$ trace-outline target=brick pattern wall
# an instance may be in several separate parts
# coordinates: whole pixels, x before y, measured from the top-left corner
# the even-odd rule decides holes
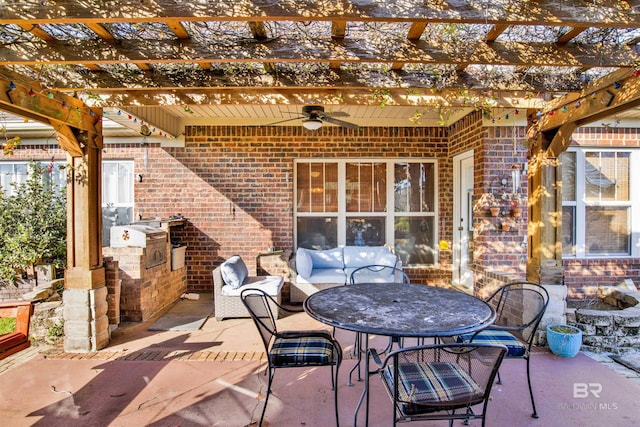
[[[563,263],[565,278],[565,284],[569,288],[568,293],[568,299],[576,299],[591,298],[597,295],[600,288],[607,286],[615,286],[621,283],[625,279],[629,279],[633,280],[636,286],[640,285],[640,259],[636,258],[601,258],[596,259],[564,259]]]
[[[297,127],[277,127],[193,126],[185,129],[186,147],[163,148],[158,144],[108,144],[103,152],[104,159],[134,159],[135,173],[143,176],[142,182],[135,182],[136,217],[165,217],[179,213],[189,219],[185,226],[172,228],[172,240],[187,244],[186,257],[188,292],[212,291],[211,270],[226,258],[236,253],[244,256],[251,272],[256,270],[256,255],[271,246],[291,251],[293,239],[293,160],[297,158],[363,158],[370,157],[403,158],[437,158],[439,168],[439,211],[446,224],[438,224],[441,239],[452,242],[452,159],[455,155],[474,148],[476,199],[495,188],[501,176],[511,177],[511,165],[525,163],[526,152],[519,142],[526,140],[524,128],[515,128],[516,151],[512,126],[483,127],[481,111],[469,115],[448,129],[412,128],[371,128],[352,130],[326,126],[311,135]],[[527,250],[522,247],[526,233],[526,208],[515,232],[504,232],[497,230],[498,220],[490,217],[486,210],[475,211],[474,268],[476,284],[481,288],[488,273],[504,274],[514,278],[523,276]],[[619,277],[629,277],[639,283],[638,260],[565,260],[566,281],[574,294],[579,294],[585,282],[596,280],[615,284]],[[607,128],[581,128],[574,133],[574,145],[639,147],[640,139],[637,129]],[[412,280],[445,286],[451,279],[452,250],[439,253],[440,265],[430,268],[415,268],[408,271]],[[65,153],[54,144],[43,146],[21,146],[10,160],[47,159],[66,159]],[[526,175],[520,184],[523,194],[527,191]]]
[[[523,196],[521,217],[513,218],[512,209],[509,201],[501,201],[502,193],[512,193],[512,166],[516,165],[521,168],[526,162],[526,149],[520,143],[526,139],[524,127],[490,127],[485,129],[485,136],[481,141],[482,146],[478,150],[480,156],[478,160],[479,168],[476,172],[476,200],[481,200],[483,194],[492,193],[500,202],[501,214],[497,217],[492,217],[487,207],[478,202],[474,208],[474,227],[476,231],[474,245],[474,269],[476,273],[476,291],[485,287],[486,273],[491,272],[514,279],[525,277],[527,255],[526,240],[527,232],[527,210],[526,205],[527,183],[526,175],[521,175],[520,192]],[[511,221],[513,225],[509,231],[502,231],[501,224],[506,221]],[[505,187],[501,182],[504,177],[508,181]]]
[[[145,248],[128,247],[124,248],[103,248],[103,252],[110,263],[116,262],[119,268],[119,275],[121,282],[119,305],[121,321],[137,322],[147,320],[168,307],[187,291],[186,280],[186,268],[171,271],[170,261],[148,269],[145,268],[146,260]],[[108,274],[106,279],[113,279],[113,274]],[[108,263],[107,267],[113,266]],[[110,284],[106,283],[108,289]]]
[[[187,251],[187,263],[189,267],[189,288],[196,291],[211,289],[211,270],[226,258],[237,253],[243,256],[251,272],[255,270],[256,255],[271,246],[286,250],[293,250],[293,161],[298,158],[436,158],[440,166],[440,208],[449,205],[446,198],[451,191],[450,179],[446,170],[448,151],[448,129],[412,128],[371,128],[352,130],[326,126],[311,135],[296,127],[195,127],[186,128],[186,148],[170,149],[171,155],[188,170],[183,197],[194,193],[194,202],[184,200],[186,214],[192,226],[185,231],[185,239],[191,247]],[[438,269],[408,273],[414,277],[431,277],[440,274]]]

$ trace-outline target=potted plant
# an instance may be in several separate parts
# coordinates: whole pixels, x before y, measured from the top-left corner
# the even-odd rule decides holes
[[[500,205],[496,199],[493,193],[485,193],[482,197],[482,201],[483,205],[487,207],[492,217],[496,217],[499,216],[501,209]]]
[[[507,232],[505,231],[510,231],[513,226],[513,224],[511,220],[507,218],[501,224],[501,230]]]
[[[582,342],[582,331],[579,329],[573,326],[562,324],[551,324],[546,327],[546,334],[547,342],[551,351],[556,355],[567,358],[574,357],[580,350]]]

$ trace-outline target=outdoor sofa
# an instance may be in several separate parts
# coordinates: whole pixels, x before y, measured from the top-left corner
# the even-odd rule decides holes
[[[214,317],[219,321],[225,318],[236,317],[251,317],[241,300],[240,295],[243,289],[252,288],[264,290],[269,295],[278,303],[282,303],[281,295],[284,279],[282,276],[249,276],[246,265],[240,256],[236,255],[226,260],[212,271],[214,287]],[[278,316],[278,309],[275,305],[271,308],[276,317]]]
[[[398,258],[388,246],[346,246],[323,250],[317,250],[298,248],[295,255],[290,264],[292,272],[291,277],[290,300],[293,304],[303,302],[305,298],[319,290],[347,284],[353,271],[358,268],[370,265],[387,265],[393,267],[398,267],[400,263]],[[385,280],[378,276],[371,281]],[[391,276],[389,281],[394,281]],[[389,274],[393,275],[391,269]]]

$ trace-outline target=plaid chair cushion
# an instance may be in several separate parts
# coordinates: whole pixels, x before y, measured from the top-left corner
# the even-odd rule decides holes
[[[436,410],[452,401],[461,402],[482,399],[483,393],[481,388],[469,375],[466,371],[456,364],[444,362],[427,362],[425,363],[404,363],[399,366],[398,390],[399,400],[404,403],[402,407],[404,414],[414,414]],[[387,365],[383,372],[383,378],[387,384],[389,390],[393,390],[393,365]],[[430,404],[431,408],[423,406]]]
[[[464,334],[457,337],[457,342],[469,342],[473,337],[473,342],[504,345],[508,348],[507,357],[522,357],[526,352],[527,346],[507,331],[493,330],[484,330],[476,335],[474,338],[472,334]]]
[[[271,363],[275,366],[318,365],[326,365],[334,363],[333,350],[333,346],[331,342],[323,338],[309,337],[301,338],[276,338],[270,352]]]

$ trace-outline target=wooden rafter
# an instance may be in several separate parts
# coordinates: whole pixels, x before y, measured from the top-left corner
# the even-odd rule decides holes
[[[266,41],[268,38],[267,30],[263,21],[249,21],[248,25],[253,36],[257,41]],[[272,62],[266,61],[262,63],[267,73],[271,73],[275,71],[275,64]]]
[[[407,36],[407,40],[414,43],[420,38],[426,27],[426,22],[422,22],[416,23],[414,22],[411,26],[408,32]],[[402,68],[405,62],[394,62],[391,68],[394,70],[398,70]]]
[[[332,40],[340,45],[346,34],[346,29],[347,21],[345,20],[332,20],[331,36]],[[338,69],[340,66],[340,61],[330,61],[329,66],[333,69]]]
[[[557,41],[558,44],[564,45],[568,43],[580,34],[584,32],[587,29],[583,27],[582,28],[578,27],[579,28],[573,28],[569,30],[560,36]]]
[[[348,21],[422,21],[473,24],[524,25],[550,25],[570,27],[606,26],[615,28],[640,27],[640,17],[632,13],[632,7],[627,1],[613,0],[595,5],[591,2],[559,2],[552,0],[508,0],[485,2],[481,8],[471,2],[452,5],[444,1],[435,9],[430,2],[414,2],[408,8],[405,0],[395,0],[380,2],[355,2],[340,0],[319,6],[317,1],[307,0],[286,3],[280,2],[267,3],[248,0],[235,1],[231,10],[228,2],[214,2],[198,3],[197,14],[180,3],[164,1],[152,2],[118,3],[115,7],[105,1],[105,6],[79,7],[77,2],[65,0],[53,2],[36,2],[8,4],[3,8],[2,22],[13,24],[25,23],[30,24],[94,22],[101,23],[130,22],[155,22],[159,17],[187,22],[215,20],[220,21],[303,21],[344,19]]]
[[[381,101],[369,87],[349,88],[345,90],[333,88],[319,89],[304,89],[269,87],[258,88],[254,87],[237,87],[209,89],[205,88],[154,90],[143,90],[121,89],[101,92],[105,105],[132,106],[213,105],[236,105],[268,103],[266,104],[300,105],[304,104],[378,106]],[[465,108],[465,102],[474,99],[480,100],[485,98],[486,92],[482,90],[468,90],[463,91],[443,90],[435,94],[430,90],[415,90],[409,93],[403,88],[385,90],[386,106],[402,106],[423,107],[448,105],[454,108]],[[539,99],[526,99],[514,97],[513,93],[495,91],[492,98],[496,107],[541,108],[545,102]]]
[[[264,95],[270,89],[275,99],[282,93],[302,99],[311,92],[351,91],[382,90],[485,90],[488,98],[497,90],[545,92],[577,91],[583,84],[578,70],[636,67],[636,46],[622,43],[574,43],[574,38],[582,32],[602,29],[627,31],[640,28],[640,15],[634,12],[637,6],[625,0],[558,2],[554,0],[493,0],[478,7],[478,2],[412,2],[409,8],[405,0],[378,2],[338,0],[324,4],[309,0],[293,2],[266,2],[255,0],[237,0],[233,2],[202,2],[190,5],[160,0],[153,2],[91,2],[91,6],[68,0],[53,2],[10,2],[2,7],[0,26],[10,37],[15,30],[6,26],[15,24],[41,35],[44,42],[30,38],[19,38],[4,45],[0,53],[0,76],[23,75],[22,81],[61,91],[86,90],[138,105],[144,101],[160,105],[169,102],[195,104],[215,100],[235,90],[232,100],[251,94],[253,88]],[[510,25],[571,28],[554,42],[533,42],[526,31],[514,31],[507,37],[499,37]],[[84,26],[94,31],[100,39],[81,37],[57,40],[56,26],[66,37]],[[162,32],[169,37],[149,37],[146,32],[132,38],[116,24]],[[547,79],[539,73],[527,73],[526,80],[517,72],[531,68],[570,69],[568,73],[557,72]],[[421,37],[427,24],[442,29],[441,37]],[[277,37],[269,37],[266,25],[269,21],[283,29]],[[254,40],[248,40],[235,23],[244,22],[250,29]],[[479,71],[485,67],[493,70],[488,78]],[[353,24],[353,30],[345,37],[348,22]],[[325,30],[327,22],[331,24],[330,34]],[[54,32],[42,27],[51,24]],[[209,25],[189,25],[197,22]]]
[[[389,40],[387,45],[396,47],[385,52],[372,52],[363,48],[361,40],[347,38],[338,45],[330,39],[317,39],[314,46],[299,46],[297,42],[283,37],[268,41],[266,50],[262,44],[243,45],[235,48],[220,47],[189,40],[120,40],[117,45],[101,40],[87,40],[80,43],[57,43],[44,46],[9,46],[0,51],[0,65],[28,65],[55,64],[64,65],[83,64],[87,62],[87,52],[101,52],[91,58],[94,64],[138,64],[165,63],[182,64],[206,61],[214,63],[271,62],[316,63],[336,61],[353,63],[364,62],[392,63],[399,62],[423,64],[447,64],[472,63],[486,65],[519,66],[582,67],[632,67],[635,56],[629,46],[603,47],[583,45],[559,47],[552,43],[517,43],[495,42],[489,46],[482,42],[476,42],[463,52],[448,52],[447,46],[423,40],[412,42],[403,39]],[[30,47],[33,55],[26,57],[20,52]]]
[[[484,42],[491,43],[495,42],[498,37],[509,27],[509,25],[503,24],[495,24],[487,34],[486,38]],[[469,64],[468,62],[461,62],[455,69],[459,72],[465,69]]]

